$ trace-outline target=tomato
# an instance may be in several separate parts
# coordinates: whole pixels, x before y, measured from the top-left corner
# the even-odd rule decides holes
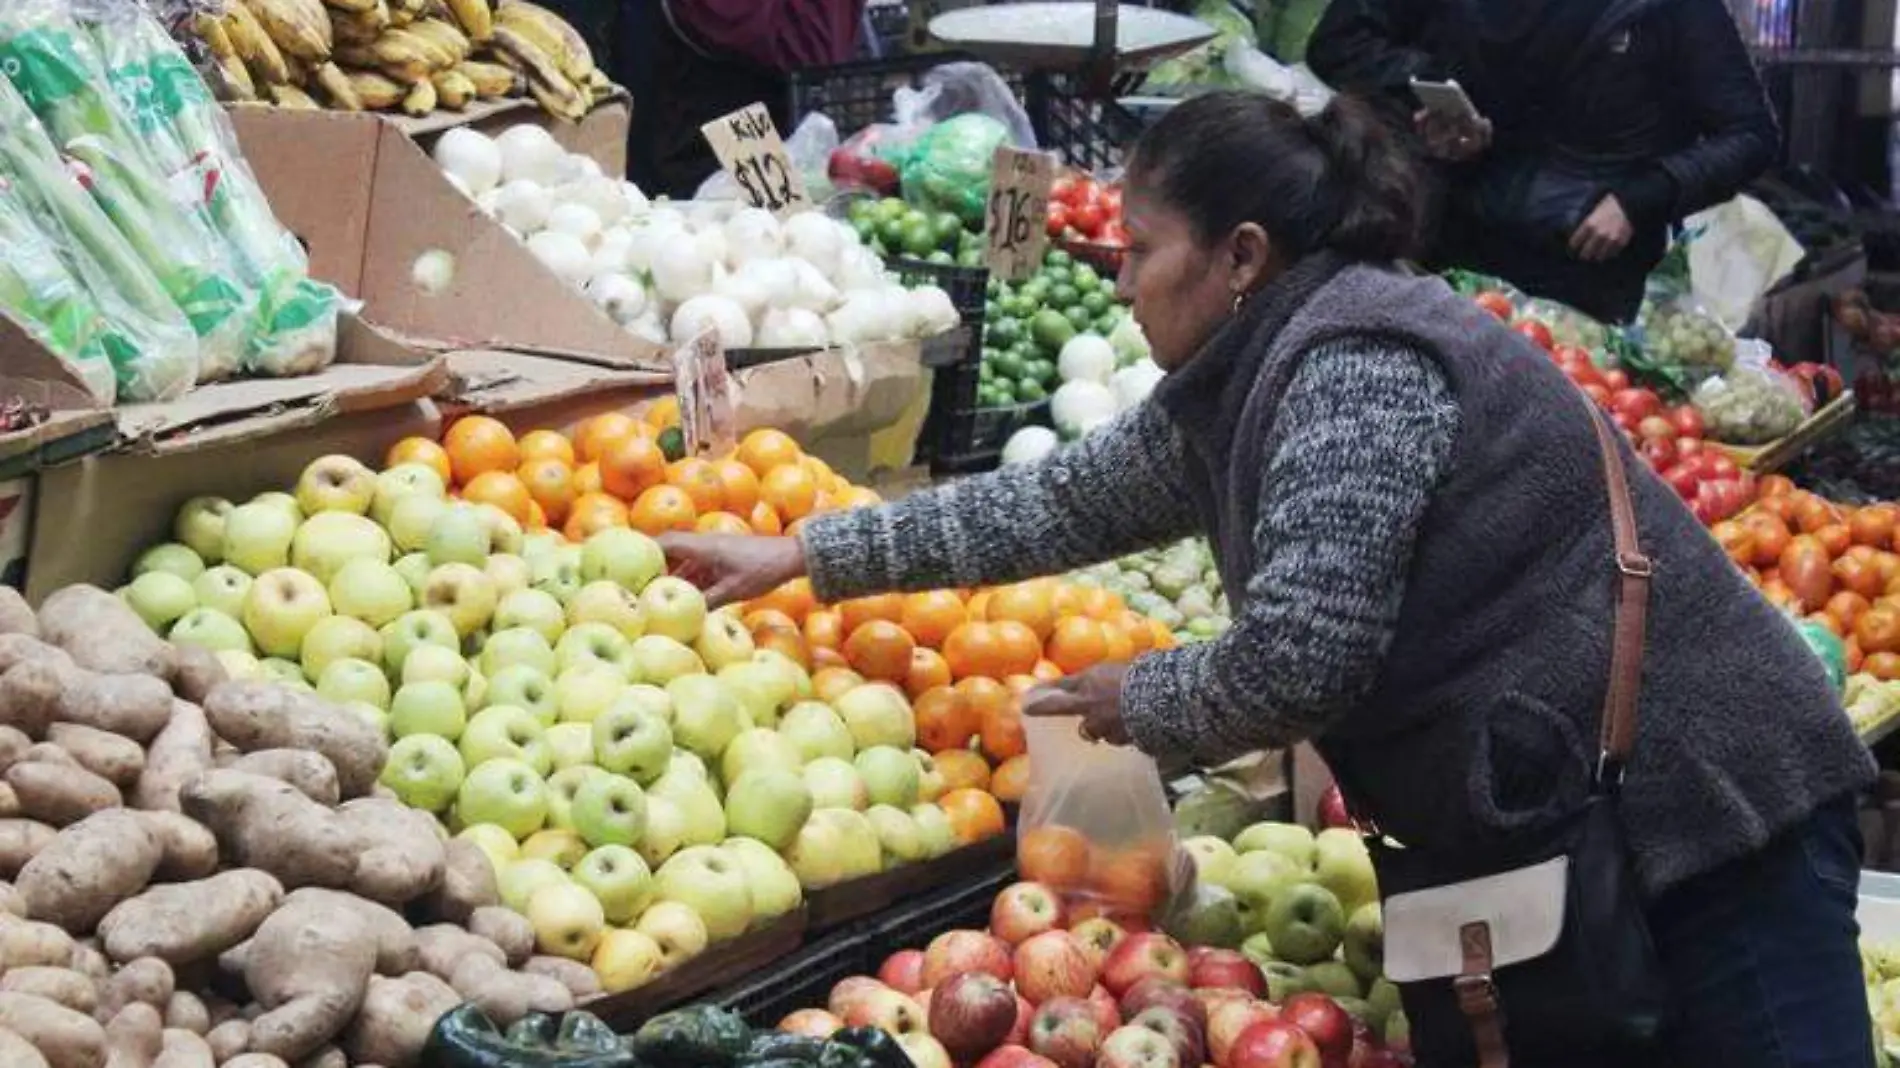
[[[1060,237],[1070,225],[1069,206],[1065,203],[1052,199],[1049,206],[1047,222],[1047,232],[1050,237],[1055,238]]]
[[[1515,314],[1515,309],[1509,297],[1500,292],[1488,291],[1479,294],[1474,300],[1478,307],[1504,322],[1509,322]]]
[[[1689,503],[1690,510],[1697,522],[1705,526],[1715,521],[1716,513],[1712,504],[1707,499],[1699,498]]]
[[[1052,203],[1067,204],[1074,195],[1075,187],[1083,180],[1070,176],[1064,176],[1056,179],[1051,185],[1049,195]]]
[[[1119,220],[1123,209],[1123,189],[1118,185],[1108,187],[1101,193],[1100,202],[1107,216],[1112,220]]]
[[[1685,404],[1672,409],[1666,415],[1675,426],[1680,437],[1693,438],[1702,438],[1705,433],[1705,425],[1701,413],[1692,405]]]
[[[1554,339],[1550,330],[1544,323],[1534,320],[1526,319],[1513,324],[1512,329],[1548,352],[1552,350],[1554,343]]]
[[[1559,363],[1580,361],[1592,363],[1589,351],[1576,346],[1564,345],[1556,345],[1550,351],[1550,355]]]
[[[1097,237],[1098,243],[1118,248],[1126,248],[1129,243],[1128,233],[1119,218],[1106,222]]]
[[[1652,415],[1639,420],[1637,427],[1637,434],[1644,439],[1656,439],[1673,441],[1677,436],[1675,428],[1666,418]]]
[[[1689,464],[1677,464],[1663,473],[1663,477],[1685,502],[1696,499],[1700,485],[1700,479]]]
[[[1639,452],[1653,469],[1660,472],[1675,466],[1680,458],[1673,438],[1647,438],[1640,445]]]
[[[1613,369],[1604,373],[1603,377],[1605,383],[1613,392],[1630,388],[1631,381],[1627,373],[1619,369]]]
[[[1660,399],[1654,392],[1646,389],[1624,389],[1612,392],[1610,407],[1613,412],[1636,422],[1660,413],[1662,407]]]
[[[1691,462],[1693,468],[1703,479],[1733,479],[1740,476],[1740,470],[1731,458],[1717,450],[1703,450],[1696,455]]]
[[[1585,395],[1600,407],[1607,408],[1609,403],[1610,393],[1607,388],[1599,384],[1592,383],[1582,385],[1581,388]]]
[[[1680,455],[1686,459],[1701,452],[1705,449],[1705,441],[1698,436],[1683,435],[1677,438],[1677,448]]]
[[[1081,233],[1092,240],[1102,228],[1106,218],[1099,202],[1085,202],[1071,206],[1069,210],[1069,224]]]
[[[1736,514],[1744,508],[1749,500],[1748,490],[1739,479],[1719,479],[1714,482],[1716,508],[1718,517],[1725,518]]]

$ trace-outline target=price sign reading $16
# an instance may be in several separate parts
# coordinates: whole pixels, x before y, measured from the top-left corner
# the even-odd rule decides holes
[[[1048,241],[1046,226],[1048,202],[1056,167],[1055,159],[1047,153],[1021,150],[1005,145],[995,150],[986,222],[988,264],[993,275],[1012,282],[1027,278],[1041,266]]]
[[[808,206],[809,202],[800,177],[790,162],[780,136],[764,104],[755,103],[702,126],[702,133],[727,171],[753,206],[783,215]]]

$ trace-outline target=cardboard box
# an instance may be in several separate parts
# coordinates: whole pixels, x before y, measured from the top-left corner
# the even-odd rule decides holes
[[[626,176],[627,143],[631,120],[632,101],[624,89],[618,89],[578,122],[568,122],[549,113],[531,99],[515,98],[478,102],[460,112],[438,110],[418,119],[398,114],[387,118],[427,148],[434,138],[450,128],[465,126],[493,135],[518,124],[529,123],[544,127],[567,151],[592,157],[606,174],[618,177]]]
[[[902,416],[925,384],[919,342],[907,341],[828,349],[734,372],[734,407],[739,433],[761,427],[775,427],[808,444],[836,437],[864,436],[891,425]]]
[[[0,403],[16,398],[48,411],[48,418],[36,426],[0,435],[0,478],[28,472],[50,463],[108,446],[114,439],[112,412],[87,390],[60,358],[45,348],[18,322],[0,313]]]
[[[450,384],[439,400],[446,423],[461,415],[477,413],[496,417],[519,434],[542,428],[572,433],[584,419],[613,410],[633,410],[675,390],[671,374],[606,367],[520,353],[479,350],[448,353]]]
[[[443,349],[500,349],[566,356],[607,365],[666,370],[665,352],[625,331],[581,293],[552,274],[513,235],[459,192],[416,142],[389,118],[359,113],[292,111],[260,107],[232,109],[232,117],[246,155],[278,217],[309,249],[312,274],[365,301],[365,316],[412,337],[428,339]],[[453,279],[446,289],[431,295],[414,284],[412,270],[420,255],[440,251],[454,257]]]

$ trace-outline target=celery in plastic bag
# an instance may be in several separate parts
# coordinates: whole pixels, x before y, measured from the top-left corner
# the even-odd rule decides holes
[[[136,252],[146,261],[200,338],[199,381],[229,376],[239,369],[252,332],[256,295],[242,285],[198,206],[177,200],[114,99],[90,38],[71,17],[62,0],[18,0],[0,16],[0,64],[62,152],[84,164],[81,181]]]
[[[106,335],[111,329],[95,300],[68,270],[54,242],[38,227],[10,180],[0,178],[0,309],[21,321],[40,342],[68,363],[98,400],[109,405],[116,397],[115,373],[107,356]]]
[[[41,230],[58,243],[73,274],[83,282],[113,328],[101,336],[117,377],[119,399],[134,401],[170,400],[182,395],[196,383],[199,342],[187,320],[151,270],[67,169],[35,116],[7,77],[0,77],[0,174],[7,177]]]

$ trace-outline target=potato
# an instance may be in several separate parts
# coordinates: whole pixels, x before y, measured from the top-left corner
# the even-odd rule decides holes
[[[44,966],[28,966],[8,969],[0,978],[0,992],[32,994],[54,1001],[70,1009],[91,1016],[97,1006],[98,994],[92,979],[68,968]]]
[[[0,676],[10,671],[15,667],[24,663],[48,662],[64,668],[78,667],[65,652],[37,638],[21,634],[0,634]]]
[[[142,1003],[134,1003],[123,1008],[106,1023],[105,1030],[109,1051],[108,1068],[149,1068],[158,1057],[163,1047],[163,1023],[156,1009]]]
[[[110,1021],[128,1006],[138,1004],[147,1005],[160,1014],[177,988],[174,973],[164,961],[147,957],[128,962],[102,984],[100,990],[100,1003],[95,1018]]]
[[[336,770],[327,758],[317,752],[295,749],[270,749],[242,755],[224,766],[234,770],[281,780],[293,786],[310,799],[324,805],[334,807],[339,803],[340,795]]]
[[[250,1026],[244,1019],[233,1019],[218,1024],[205,1037],[219,1063],[228,1065],[248,1047]]]
[[[597,973],[586,964],[565,958],[538,955],[529,958],[520,970],[527,974],[544,975],[562,982],[573,994],[578,1001],[601,993],[602,987]]]
[[[58,590],[43,601],[38,617],[42,638],[65,651],[83,668],[108,674],[170,679],[175,665],[173,647],[153,633],[130,607],[113,594],[93,586],[78,584]]]
[[[376,798],[361,798],[344,803],[337,811],[338,818],[357,835],[360,847],[350,888],[362,896],[391,905],[403,905],[433,891],[442,881],[446,861],[444,847],[435,818],[428,814],[393,801]]]
[[[53,827],[35,820],[20,818],[0,818],[0,877],[14,879],[21,868],[56,836],[57,832]]]
[[[574,995],[560,981],[545,976],[510,971],[486,957],[470,954],[462,959],[450,981],[456,991],[481,1010],[500,1027],[506,1028],[530,1012],[562,1013],[572,1010],[575,1004]]]
[[[10,586],[0,586],[0,634],[15,634],[37,639],[40,629],[38,621],[32,609],[20,592]]]
[[[0,993],[0,1027],[15,1032],[40,1051],[52,1068],[99,1068],[105,1063],[107,1050],[104,1028],[92,1018],[45,998],[23,993]]]
[[[194,994],[186,991],[175,991],[165,1007],[164,1020],[166,1028],[184,1030],[202,1036],[210,1031],[209,1013],[203,1001]]]
[[[307,1058],[338,1037],[350,1022],[362,1000],[376,962],[374,931],[353,911],[332,911],[307,899],[277,910],[259,929],[245,954],[244,982],[266,1011],[251,1023],[250,1051],[277,1055],[290,1062]]]
[[[343,1048],[354,1064],[373,1063],[399,1068],[414,1066],[437,1020],[460,1004],[460,997],[453,988],[424,971],[394,979],[372,976],[362,1006],[344,1039]]]
[[[225,861],[268,871],[290,889],[305,886],[343,887],[351,885],[357,874],[358,855],[366,844],[338,813],[313,801],[281,781],[220,768],[199,777],[180,791],[184,812],[211,830],[217,838]]]
[[[420,966],[420,951],[414,930],[403,916],[392,909],[353,893],[310,887],[291,892],[284,900],[284,907],[314,907],[320,911],[347,911],[355,913],[371,932],[377,951],[377,971],[385,975],[396,976],[408,973]]]
[[[21,759],[33,744],[33,740],[24,731],[12,726],[0,726],[0,773]]]
[[[475,910],[469,921],[468,928],[471,934],[488,939],[503,951],[506,965],[517,969],[533,954],[536,939],[533,928],[524,915],[496,905]]]
[[[123,736],[143,745],[149,743],[170,721],[175,699],[164,680],[150,676],[98,674],[81,670],[69,670],[60,675],[62,689],[55,716],[58,720],[80,724]],[[30,665],[15,669],[16,672],[34,670]]]
[[[220,1068],[291,1068],[286,1061],[272,1055],[248,1053],[239,1055],[220,1061]]]
[[[217,1063],[210,1047],[202,1037],[185,1030],[167,1028],[163,1033],[163,1048],[157,1060],[153,1062],[153,1068],[217,1068]]]
[[[126,737],[76,723],[56,722],[47,727],[47,740],[65,750],[78,764],[122,789],[134,785],[143,770],[146,757],[144,749]]]
[[[494,866],[478,846],[465,839],[452,839],[444,845],[445,867],[442,882],[426,901],[424,911],[434,919],[464,926],[476,909],[500,903]]]
[[[364,795],[375,785],[387,756],[388,745],[381,732],[362,719],[319,698],[266,681],[230,681],[215,688],[205,701],[204,709],[216,734],[245,752],[281,748],[315,750],[329,759],[336,771],[342,797],[352,798]]]
[[[423,969],[446,981],[451,981],[465,958],[472,956],[483,957],[499,967],[506,967],[506,954],[488,939],[474,935],[459,927],[444,924],[425,927],[415,932]]]
[[[122,798],[117,788],[108,781],[81,768],[64,768],[42,762],[29,762],[14,765],[6,772],[6,780],[18,797],[22,815],[60,828],[75,824],[95,813],[122,806]]]
[[[113,973],[113,967],[96,943],[96,939],[86,939],[74,944],[69,959],[70,968],[98,982],[108,979]]]
[[[36,966],[69,967],[74,960],[75,944],[70,934],[55,925],[37,921],[16,919],[10,916],[0,916],[0,968]]]
[[[203,712],[197,705],[174,700],[170,721],[152,741],[147,753],[146,764],[133,792],[134,806],[149,811],[180,811],[178,795],[181,786],[212,768],[212,732]]]
[[[43,763],[70,769],[81,767],[76,759],[59,746],[49,742],[39,742],[30,747],[17,763]]]
[[[46,1059],[34,1046],[18,1033],[8,1028],[0,1027],[0,1064],[8,1068],[49,1068]]]
[[[210,959],[250,938],[283,899],[283,888],[273,876],[254,869],[235,869],[193,882],[155,886],[115,907],[97,925],[108,956],[117,962],[151,957],[177,966]]]
[[[41,738],[55,717],[61,698],[63,670],[51,662],[29,660],[16,665],[0,676],[0,724],[12,727],[31,738]]]
[[[0,913],[20,918],[26,918],[27,914],[24,900],[17,889],[10,883],[0,883]]]
[[[228,674],[216,655],[200,647],[174,645],[175,672],[173,678],[174,690],[178,698],[195,705],[201,704],[207,695],[218,685],[228,680]]]
[[[119,903],[139,893],[149,884],[163,854],[159,840],[137,812],[115,808],[93,814],[64,829],[18,872],[16,883],[31,917],[56,924],[76,935],[88,934]]]
[[[155,879],[161,881],[188,881],[206,878],[218,869],[219,858],[215,836],[207,828],[181,813],[166,811],[137,813],[160,845],[161,855]]]

